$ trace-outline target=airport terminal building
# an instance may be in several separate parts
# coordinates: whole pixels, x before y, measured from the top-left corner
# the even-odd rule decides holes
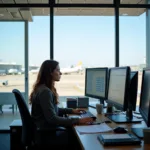
[[[13,64],[7,63],[0,63],[0,72],[1,76],[3,73],[4,75],[7,74],[17,74],[17,73],[22,71],[22,65]]]

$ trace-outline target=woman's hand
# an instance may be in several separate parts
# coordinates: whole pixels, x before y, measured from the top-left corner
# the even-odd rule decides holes
[[[84,125],[88,125],[93,123],[94,121],[92,118],[88,117],[84,118],[80,118],[79,120],[79,124]]]
[[[86,113],[86,111],[82,109],[73,109],[72,112],[74,114],[79,114]]]

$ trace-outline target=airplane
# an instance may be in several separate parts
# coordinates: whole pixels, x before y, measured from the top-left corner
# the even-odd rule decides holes
[[[83,68],[82,67],[82,62],[81,61],[74,67],[61,68],[60,70],[62,74],[69,74],[74,73],[78,73],[82,72]]]
[[[8,74],[18,74],[18,69],[9,69],[7,73]]]
[[[37,74],[39,72],[39,68],[35,69],[33,69],[28,72],[31,74]]]

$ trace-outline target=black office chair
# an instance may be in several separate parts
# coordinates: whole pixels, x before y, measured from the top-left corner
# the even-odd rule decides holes
[[[44,140],[42,141],[38,141],[38,143],[35,139],[35,135],[38,136],[45,136],[47,134],[53,134],[57,131],[66,131],[66,128],[61,127],[49,129],[43,129],[37,128],[33,121],[28,108],[26,103],[20,91],[16,89],[13,89],[12,93],[13,92],[16,99],[19,110],[21,116],[22,124],[22,140],[23,148],[29,150],[37,149],[44,150],[46,149],[47,145],[45,145]],[[54,145],[55,148],[53,149],[66,149],[68,148],[67,145],[58,145],[56,141],[56,143],[51,144],[51,149]],[[43,139],[43,137],[39,138],[42,139]]]

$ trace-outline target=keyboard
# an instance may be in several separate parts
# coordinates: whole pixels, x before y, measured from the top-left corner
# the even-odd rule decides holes
[[[81,119],[82,118],[89,117],[93,118],[93,120],[96,120],[96,116],[93,115],[90,111],[86,111],[86,113],[80,114]]]

